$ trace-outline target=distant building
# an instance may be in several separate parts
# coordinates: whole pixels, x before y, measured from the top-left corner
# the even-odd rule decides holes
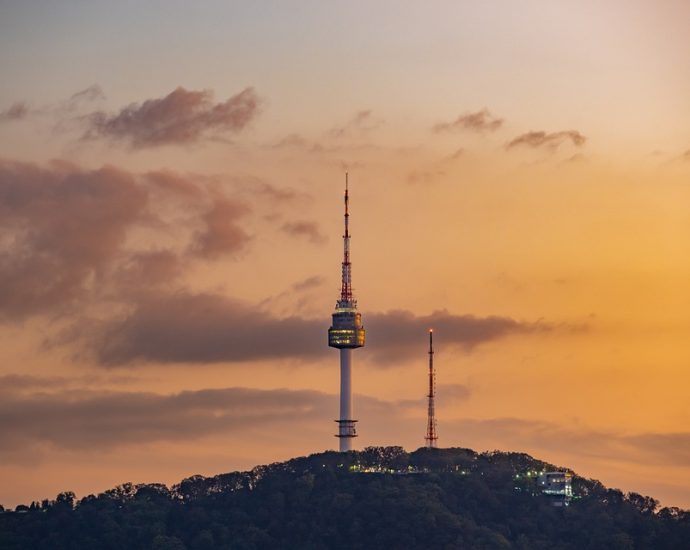
[[[537,485],[543,494],[552,499],[553,506],[568,506],[573,496],[572,489],[572,473],[568,472],[544,472],[537,478]]]

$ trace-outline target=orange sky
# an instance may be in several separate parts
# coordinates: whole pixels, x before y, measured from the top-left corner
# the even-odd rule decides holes
[[[111,7],[101,4],[0,6],[0,68],[10,77],[0,90],[0,504],[11,506],[74,489],[80,497],[126,481],[171,483],[194,473],[214,474],[333,448],[338,386],[338,353],[326,347],[326,333],[339,287],[343,172],[350,170],[353,280],[367,333],[367,346],[354,354],[354,406],[360,436],[355,446],[398,444],[412,450],[424,443],[426,328],[436,329],[439,445],[523,451],[628,491],[650,494],[668,505],[690,507],[690,409],[687,403],[690,317],[690,125],[689,5],[684,2],[525,2],[518,11],[514,3],[497,1],[477,6],[451,2],[401,10],[396,2],[334,7],[308,2],[233,8],[222,2]]]

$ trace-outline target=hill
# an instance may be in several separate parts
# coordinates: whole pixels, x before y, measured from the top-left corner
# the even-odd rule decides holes
[[[124,484],[96,496],[90,495],[76,502],[73,493],[62,493],[54,500],[18,507],[0,514],[0,549],[205,549],[388,548],[564,549],[690,549],[690,513],[676,508],[658,509],[658,502],[651,498],[604,487],[600,482],[573,475],[573,500],[569,506],[555,507],[551,498],[541,493],[536,480],[540,472],[557,470],[555,466],[518,453],[476,453],[468,449],[420,449],[409,454],[399,447],[372,447],[360,452],[341,453],[327,452],[214,477],[192,476],[169,488],[161,484]]]

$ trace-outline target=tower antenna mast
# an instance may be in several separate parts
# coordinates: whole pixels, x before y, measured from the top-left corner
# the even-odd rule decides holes
[[[436,448],[438,438],[436,429],[435,406],[435,373],[433,359],[434,355],[433,344],[433,329],[429,329],[429,349],[428,353],[429,357],[429,392],[427,396],[428,398],[428,410],[427,429],[425,439],[427,448]]]

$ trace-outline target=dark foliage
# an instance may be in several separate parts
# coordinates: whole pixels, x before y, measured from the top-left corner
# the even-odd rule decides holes
[[[618,549],[686,549],[690,547],[690,513],[676,508],[657,509],[658,503],[650,497],[608,489],[598,482],[574,476],[574,490],[577,496],[569,507],[557,508],[535,488],[534,472],[556,468],[523,454],[498,452],[477,454],[467,449],[421,449],[409,454],[396,446],[346,453],[329,452],[213,477],[193,476],[170,488],[160,484],[122,485],[97,496],[90,495],[76,502],[74,493],[62,493],[53,501],[45,501],[0,512],[0,549],[177,549],[200,550],[220,549],[433,548],[605,550]]]

